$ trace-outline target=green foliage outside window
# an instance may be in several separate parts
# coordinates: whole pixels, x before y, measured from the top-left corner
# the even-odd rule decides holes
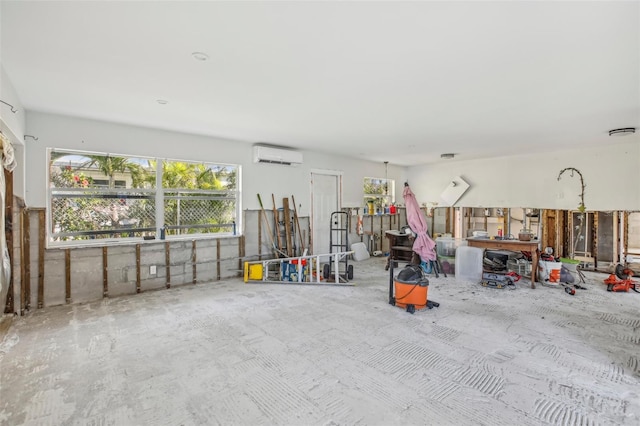
[[[49,172],[51,241],[56,242],[155,236],[157,225],[164,222],[168,235],[215,233],[235,233],[239,191],[236,187],[238,167],[232,166],[180,161],[160,161],[152,159],[78,153],[62,151],[52,151]],[[157,218],[156,201],[158,197],[164,200],[164,218]],[[156,188],[156,173],[162,173],[162,188]]]
[[[384,213],[384,208],[390,206],[394,201],[394,181],[389,179],[365,177],[363,187],[364,194],[365,212],[369,211],[368,207],[372,204],[374,213]]]

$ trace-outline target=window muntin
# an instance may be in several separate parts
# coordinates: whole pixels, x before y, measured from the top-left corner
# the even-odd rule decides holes
[[[156,230],[164,225],[165,236],[214,234],[227,235],[237,233],[236,223],[239,212],[238,166],[126,156],[116,156],[109,154],[76,152],[61,150],[50,150],[49,174],[49,243],[54,244],[85,244],[100,239],[101,243],[141,238],[160,238]],[[162,182],[162,188],[156,188],[156,182]]]

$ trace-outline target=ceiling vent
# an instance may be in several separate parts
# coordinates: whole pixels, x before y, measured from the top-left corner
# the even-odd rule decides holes
[[[301,152],[298,151],[271,146],[261,145],[253,145],[253,153],[254,163],[266,163],[286,165],[293,165],[302,164],[303,160],[303,156]]]

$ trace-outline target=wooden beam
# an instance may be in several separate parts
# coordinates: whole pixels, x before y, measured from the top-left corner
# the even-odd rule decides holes
[[[221,278],[221,246],[220,239],[217,239],[216,242],[216,250],[217,248],[216,261],[217,275],[216,275],[218,282]]]
[[[613,239],[614,243],[613,248],[613,259],[615,263],[620,263],[619,249],[620,243],[620,211],[614,211],[613,215],[614,219],[613,230]]]
[[[307,223],[307,228],[309,237],[308,241],[309,245],[308,245],[311,252],[313,252],[313,250],[315,250],[314,246],[313,231],[312,233],[313,227],[311,216],[309,216],[309,219]]]
[[[72,300],[71,297],[71,253],[70,249],[65,249],[65,300],[67,304],[70,304]]]
[[[197,257],[196,240],[192,240],[192,283],[195,284],[197,283]]]
[[[243,261],[245,257],[246,253],[246,240],[244,235],[241,235],[238,241],[239,247],[238,269],[241,270],[243,269]]]
[[[568,245],[569,247],[570,230],[570,226],[568,214],[568,210],[559,210],[558,213],[560,219],[559,224],[559,250],[562,254],[563,257],[569,257],[569,252]]]
[[[102,248],[103,270],[103,296],[104,298],[108,297],[108,249],[106,246]]]
[[[431,223],[429,227],[429,232],[432,237],[434,236],[435,222],[435,210],[434,212],[435,206],[432,210],[432,214],[430,218],[431,219]],[[428,211],[428,208],[425,207],[425,213],[429,212]],[[428,214],[427,217],[429,217]]]
[[[136,293],[141,293],[141,268],[140,253],[141,249],[140,244],[136,244],[135,246],[136,250]]]
[[[384,215],[382,214],[380,214],[380,228],[379,235],[378,237],[380,241],[380,245],[379,250],[382,251],[383,239],[384,238],[383,221]],[[345,250],[350,250],[350,247],[346,247]],[[349,220],[348,216],[347,219],[348,220]]]
[[[170,250],[170,246],[169,241],[165,242],[165,257],[166,279],[166,288],[170,288],[171,286],[171,275],[170,268],[171,270]]]
[[[623,263],[626,267],[627,265],[628,246],[629,236],[629,212],[625,210],[623,217],[624,223],[623,240],[624,244]]]
[[[263,211],[259,209],[258,214],[258,259],[262,261],[262,229]]]
[[[289,205],[289,198],[283,198],[283,216],[285,232],[287,254],[290,258],[294,256],[293,249],[293,241],[291,233],[291,221]]]
[[[30,267],[31,267],[30,254],[31,245],[30,238],[30,215],[29,209],[25,208],[22,212],[23,220],[23,233],[22,244],[24,247],[23,252],[24,272],[22,280],[22,291],[21,295],[22,299],[22,309],[30,310],[30,300],[31,296],[30,291],[31,278]]]
[[[568,251],[568,257],[574,258],[575,256],[573,244],[573,231],[574,233],[573,226],[574,226],[573,219],[573,214],[571,210],[567,210],[567,219],[566,236],[566,240]]]
[[[598,226],[599,214],[596,210],[593,214],[593,223],[591,233],[592,231],[592,256],[594,259],[594,270],[597,271],[598,269],[597,261],[598,257]]]
[[[280,223],[279,212],[276,206],[275,197],[273,193],[272,192],[273,211],[275,227],[274,227],[277,239],[277,244],[278,244],[277,248],[279,252],[279,256],[277,257],[283,257],[285,256],[280,256],[280,252],[284,251],[283,250],[282,240],[281,236],[280,227]]]
[[[38,273],[38,308],[43,308],[44,300],[44,273],[45,265],[44,261],[45,253],[45,224],[46,226],[45,210],[43,209],[38,211],[39,223],[39,230]]]
[[[451,233],[453,236],[453,232],[451,230],[451,207],[446,207],[445,227],[445,233]]]

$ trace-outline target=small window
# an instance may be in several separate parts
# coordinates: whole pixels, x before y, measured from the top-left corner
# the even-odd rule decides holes
[[[394,195],[395,184],[394,180],[382,178],[364,177],[364,195],[365,213],[370,214],[378,214],[389,213],[389,208],[395,201],[395,193]]]

